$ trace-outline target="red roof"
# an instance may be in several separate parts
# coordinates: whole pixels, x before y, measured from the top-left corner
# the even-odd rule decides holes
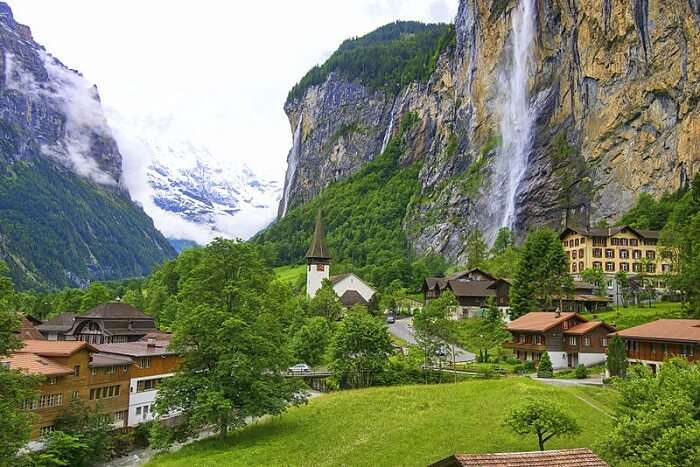
[[[616,329],[601,321],[588,321],[577,325],[564,331],[564,334],[583,335],[601,326],[605,326],[608,330],[613,331]]]
[[[632,338],[653,340],[666,341],[691,342],[700,343],[700,320],[680,319],[661,319],[659,320],[617,332],[618,335],[624,338]]]
[[[74,371],[47,358],[31,353],[16,353],[2,359],[2,363],[9,363],[9,368],[19,370],[31,374],[38,374],[48,376],[59,376],[71,374]]]
[[[565,312],[561,313],[551,312],[530,312],[508,323],[507,329],[513,331],[535,331],[544,332],[574,317],[578,317],[582,321],[588,321],[574,312]]]
[[[432,465],[436,467],[551,467],[605,467],[609,466],[589,449],[583,448],[579,449],[568,449],[544,451],[486,454],[459,454]]]
[[[93,352],[97,352],[96,348],[82,341],[59,341],[37,340],[26,340],[22,342],[24,345],[21,349],[17,350],[17,353],[32,353],[44,356],[67,357],[83,349]]]

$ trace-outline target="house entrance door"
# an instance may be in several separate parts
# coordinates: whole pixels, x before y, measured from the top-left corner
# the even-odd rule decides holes
[[[570,368],[574,368],[578,366],[578,354],[576,353],[569,353],[568,355],[567,353],[568,359],[568,367]]]

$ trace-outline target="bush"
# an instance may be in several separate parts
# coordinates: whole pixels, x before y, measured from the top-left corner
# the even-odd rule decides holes
[[[535,368],[534,362],[530,361],[525,361],[523,364],[523,366],[524,370],[529,371],[533,371]]]
[[[553,377],[553,369],[551,360],[549,356],[548,352],[542,352],[541,357],[538,368],[537,375],[538,378],[549,378]]]
[[[154,422],[150,421],[138,425],[134,428],[133,433],[132,439],[134,447],[139,448],[145,448],[149,446],[150,442],[149,440],[151,428]]]
[[[580,364],[576,367],[575,376],[578,379],[584,379],[588,378],[589,373],[588,368],[586,368],[584,364]]]

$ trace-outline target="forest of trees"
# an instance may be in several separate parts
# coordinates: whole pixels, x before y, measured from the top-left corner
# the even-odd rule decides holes
[[[445,48],[454,46],[455,36],[454,26],[442,24],[425,24],[411,21],[407,22],[398,21],[384,26],[362,37],[345,40],[338,49],[323,65],[312,68],[289,92],[288,101],[301,97],[309,87],[323,83],[331,72],[335,72],[350,80],[357,79],[370,88],[390,93],[396,93],[411,82],[427,80],[433,72],[439,55]]]

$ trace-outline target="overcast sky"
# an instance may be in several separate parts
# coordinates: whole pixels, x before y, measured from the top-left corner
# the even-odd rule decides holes
[[[231,1],[209,0],[9,0],[17,21],[30,25],[36,40],[68,66],[77,69],[98,86],[105,106],[128,118],[172,119],[172,125],[183,138],[208,147],[220,160],[247,164],[261,175],[282,181],[292,134],[282,107],[288,91],[310,67],[324,60],[345,38],[364,34],[386,23],[399,19],[420,20],[426,22],[451,22],[456,12],[458,0],[357,0]]]

